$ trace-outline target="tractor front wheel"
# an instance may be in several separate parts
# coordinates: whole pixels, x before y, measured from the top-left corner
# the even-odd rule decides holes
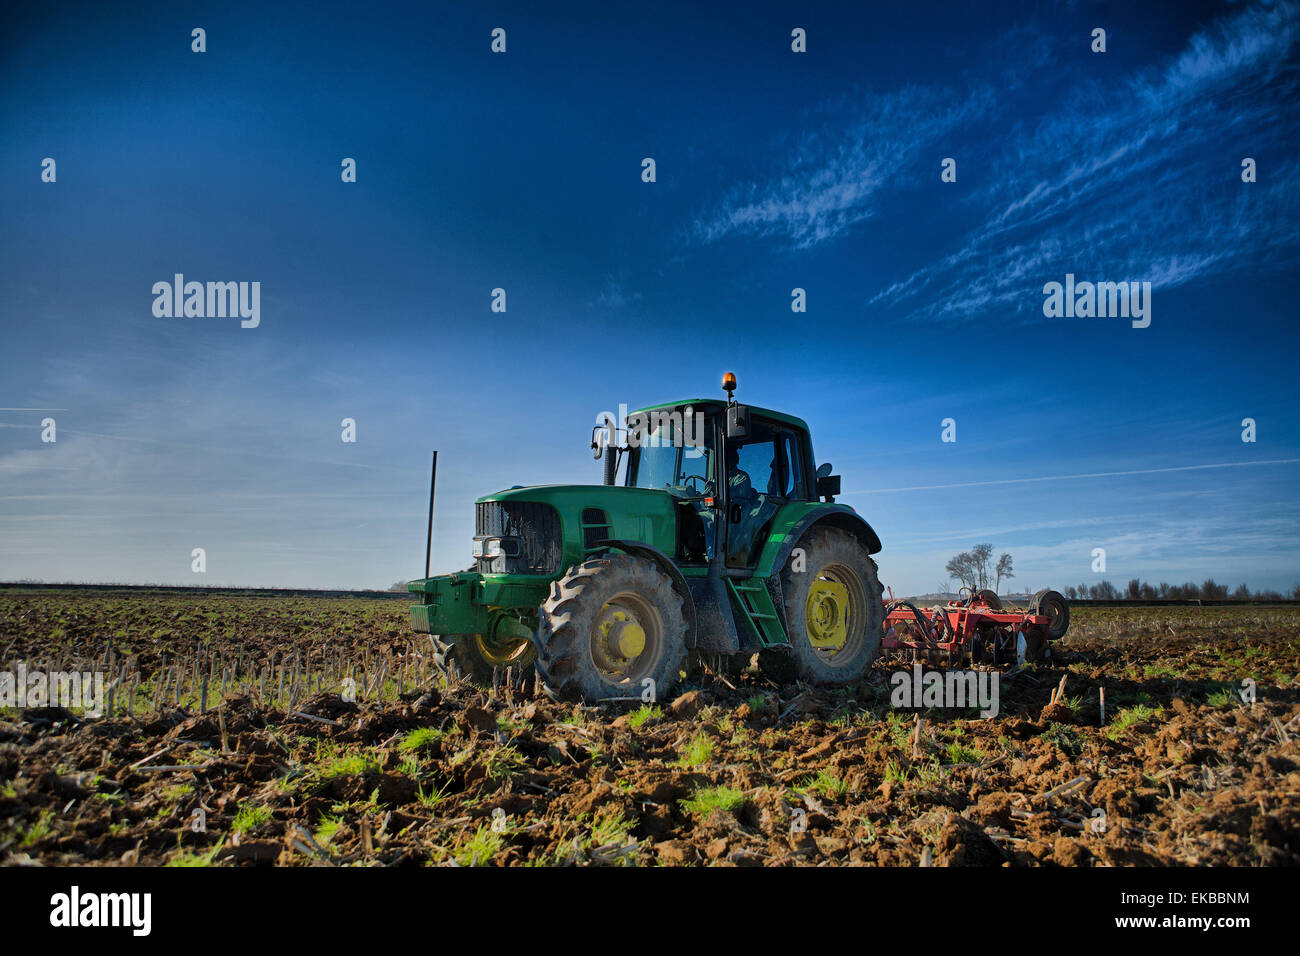
[[[513,668],[516,678],[528,672],[536,659],[536,647],[530,639],[510,638],[494,638],[478,634],[463,634],[445,638],[453,642],[452,653],[463,675],[479,686],[492,687],[494,670],[500,669],[503,674],[507,668]]]
[[[638,698],[651,686],[656,699],[665,696],[677,682],[687,652],[684,596],[676,591],[669,576],[648,559],[628,554],[611,553],[584,561],[551,586],[550,594],[540,609],[537,668],[549,692],[559,699],[585,698],[589,703],[608,698]]]

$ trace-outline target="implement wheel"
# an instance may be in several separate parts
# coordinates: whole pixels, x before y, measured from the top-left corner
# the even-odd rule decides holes
[[[1040,661],[1044,659],[1047,644],[1042,631],[1039,627],[1030,625],[1023,628],[1021,632],[1025,642],[1025,661]]]
[[[585,560],[552,585],[550,594],[541,607],[537,667],[549,692],[560,699],[585,698],[589,703],[606,698],[639,698],[652,679],[656,698],[662,699],[677,682],[686,654],[686,625],[683,596],[675,590],[672,580],[650,560],[620,552]]]
[[[1033,609],[1037,614],[1043,615],[1048,618],[1047,638],[1051,641],[1059,640],[1067,632],[1069,624],[1069,606],[1064,596],[1053,590],[1045,590],[1037,593],[1034,598]]]

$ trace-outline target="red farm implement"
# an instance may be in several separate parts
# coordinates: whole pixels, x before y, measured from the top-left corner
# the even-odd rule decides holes
[[[1041,659],[1049,654],[1049,643],[1063,637],[1069,625],[1069,607],[1063,595],[1051,590],[1040,591],[1034,597],[1028,610],[1003,609],[996,593],[982,589],[965,600],[950,601],[947,605],[924,609],[902,600],[891,601],[886,605],[885,632],[881,647],[886,651],[910,653],[914,660],[924,658],[960,662],[968,657],[974,663],[990,663],[997,665]]]

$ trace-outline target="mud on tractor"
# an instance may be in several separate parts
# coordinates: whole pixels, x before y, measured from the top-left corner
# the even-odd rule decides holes
[[[773,676],[834,685],[855,683],[879,652],[884,608],[874,555],[882,546],[871,526],[850,507],[834,502],[841,483],[828,464],[816,464],[807,423],[786,413],[740,404],[734,399],[735,377],[729,373],[722,382],[728,398],[683,400],[645,408],[628,415],[625,429],[610,421],[593,429],[592,452],[604,461],[604,485],[556,485],[515,488],[477,499],[473,569],[409,582],[421,601],[410,608],[413,627],[450,643],[463,674],[487,683],[497,668],[536,669],[550,693],[563,698],[641,698],[649,686],[661,697],[676,684],[688,654],[759,656],[760,667]]]

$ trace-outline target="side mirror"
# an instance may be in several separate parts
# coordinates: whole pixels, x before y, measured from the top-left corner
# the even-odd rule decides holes
[[[604,423],[593,426],[590,446],[595,460],[599,460],[606,449],[611,449],[617,452],[623,450],[628,440],[627,432],[623,429],[617,427],[611,418]]]
[[[829,476],[831,474],[833,466],[829,463],[823,463],[818,468],[816,474],[819,479]]]
[[[727,414],[726,437],[730,439],[740,439],[748,437],[750,418],[750,411],[747,405],[732,404],[727,406]]]
[[[832,500],[841,493],[841,475],[823,475],[819,468],[816,484],[816,490],[817,496],[825,498],[828,502]]]

